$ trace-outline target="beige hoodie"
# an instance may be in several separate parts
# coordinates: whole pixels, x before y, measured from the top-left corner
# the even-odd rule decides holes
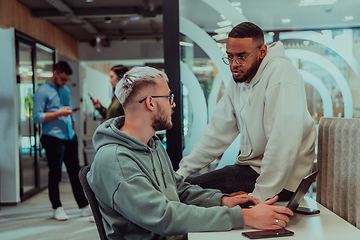
[[[231,144],[241,131],[240,144],[241,154],[236,160],[235,164],[249,165],[260,174],[256,182],[254,191],[249,194],[263,201],[277,194],[284,188],[291,191],[295,191],[302,178],[310,173],[313,164],[315,148],[316,127],[307,109],[307,105],[304,84],[301,76],[292,64],[290,59],[286,57],[282,43],[278,42],[268,46],[268,53],[263,60],[256,74],[250,83],[250,88],[245,87],[243,83],[237,83],[231,81],[224,95],[217,105],[208,125],[188,156],[182,159],[178,173],[186,177],[197,172],[218,157]]]

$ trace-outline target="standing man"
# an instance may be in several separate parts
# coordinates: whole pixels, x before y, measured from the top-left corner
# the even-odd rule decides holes
[[[155,134],[157,130],[171,129],[172,125],[171,116],[176,105],[168,85],[168,80],[165,73],[150,67],[135,67],[124,75],[117,85],[115,93],[123,107],[125,112],[125,116],[109,119],[97,128],[93,138],[93,142],[97,152],[87,177],[90,186],[98,201],[108,239],[165,239],[165,236],[185,235],[190,231],[218,231],[244,227],[244,225],[266,229],[279,229],[285,226],[289,219],[285,214],[294,214],[287,207],[269,206],[276,201],[277,197],[263,203],[248,195],[243,195],[232,197],[212,189],[203,189],[185,182],[183,177],[175,173],[168,155],[161,142]],[[239,204],[250,203],[257,205],[252,208],[241,208]]]
[[[70,96],[69,89],[65,86],[72,74],[72,70],[66,61],[61,61],[54,65],[53,75],[50,79],[46,80],[45,84],[41,85],[34,95],[34,123],[42,123],[42,133],[41,142],[46,151],[46,155],[49,169],[48,184],[49,197],[54,211],[53,217],[57,220],[65,220],[69,219],[61,205],[59,190],[59,184],[62,174],[62,163],[64,162],[68,173],[73,193],[76,201],[81,211],[81,216],[90,216],[92,214],[78,177],[78,173],[80,169],[78,154],[78,144],[73,117],[73,113],[70,102]]]
[[[233,80],[229,84],[224,95],[217,105],[208,125],[189,155],[182,159],[178,173],[186,178],[196,173],[222,154],[240,133],[240,153],[234,165],[229,166],[189,179],[190,183],[199,185],[205,188],[212,188],[219,189],[225,193],[232,193],[240,191],[246,192],[262,201],[275,195],[279,194],[279,200],[289,200],[303,177],[310,173],[313,165],[316,131],[315,125],[307,109],[307,104],[303,80],[289,58],[285,54],[283,44],[279,41],[268,46],[264,45],[264,36],[262,30],[254,24],[249,22],[243,22],[232,29],[227,40],[226,49],[227,56],[223,58],[225,64],[229,65],[233,75]]]

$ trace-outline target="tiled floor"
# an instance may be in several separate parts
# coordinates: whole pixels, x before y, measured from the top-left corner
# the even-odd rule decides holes
[[[0,240],[18,240],[22,239],[33,240],[45,240],[49,239],[54,240],[61,239],[72,240],[81,239],[92,240],[99,239],[95,223],[90,222],[88,217],[80,217],[81,212],[80,212],[74,199],[69,181],[65,177],[60,184],[61,198],[63,206],[70,219],[62,222],[52,219],[53,212],[48,197],[48,193],[47,189],[19,204],[15,206],[2,206],[0,210]]]

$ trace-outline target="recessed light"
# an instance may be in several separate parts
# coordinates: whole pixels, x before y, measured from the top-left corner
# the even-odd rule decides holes
[[[216,29],[213,31],[216,32],[218,34],[223,33],[227,33],[231,31],[232,30],[232,26],[227,26],[222,28]]]
[[[134,17],[131,17],[130,20],[132,21],[136,21],[140,19],[140,17],[138,16]]]
[[[337,0],[301,0],[299,4],[299,6],[314,6],[325,5],[329,5],[333,4],[337,2]]]
[[[349,21],[352,20],[353,20],[353,16],[345,16],[345,20]]]
[[[217,34],[211,37],[215,40],[218,41],[223,40],[228,38],[228,34],[226,33],[220,33],[222,34]]]
[[[230,22],[232,21],[226,20],[219,22],[216,24],[220,27],[224,27],[229,26],[233,23]]]
[[[94,2],[94,0],[86,0],[86,2]]]
[[[105,17],[104,22],[107,23],[111,23],[112,21],[111,17]]]
[[[182,46],[192,47],[195,45],[192,43],[182,41],[181,40],[179,44]]]
[[[285,23],[290,23],[292,21],[289,19],[282,19],[282,22]]]
[[[234,2],[230,4],[234,7],[240,7],[241,5],[241,3],[239,2]]]

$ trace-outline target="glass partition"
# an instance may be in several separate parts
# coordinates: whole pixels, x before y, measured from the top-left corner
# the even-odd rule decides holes
[[[19,135],[19,149],[20,171],[20,194],[21,200],[24,200],[40,191],[47,186],[48,176],[47,162],[44,149],[42,149],[40,141],[41,131],[41,124],[35,124],[33,121],[33,96],[38,86],[44,83],[46,79],[52,76],[52,72],[55,56],[54,50],[49,48],[22,34],[17,32],[16,37],[17,74],[17,91]]]

